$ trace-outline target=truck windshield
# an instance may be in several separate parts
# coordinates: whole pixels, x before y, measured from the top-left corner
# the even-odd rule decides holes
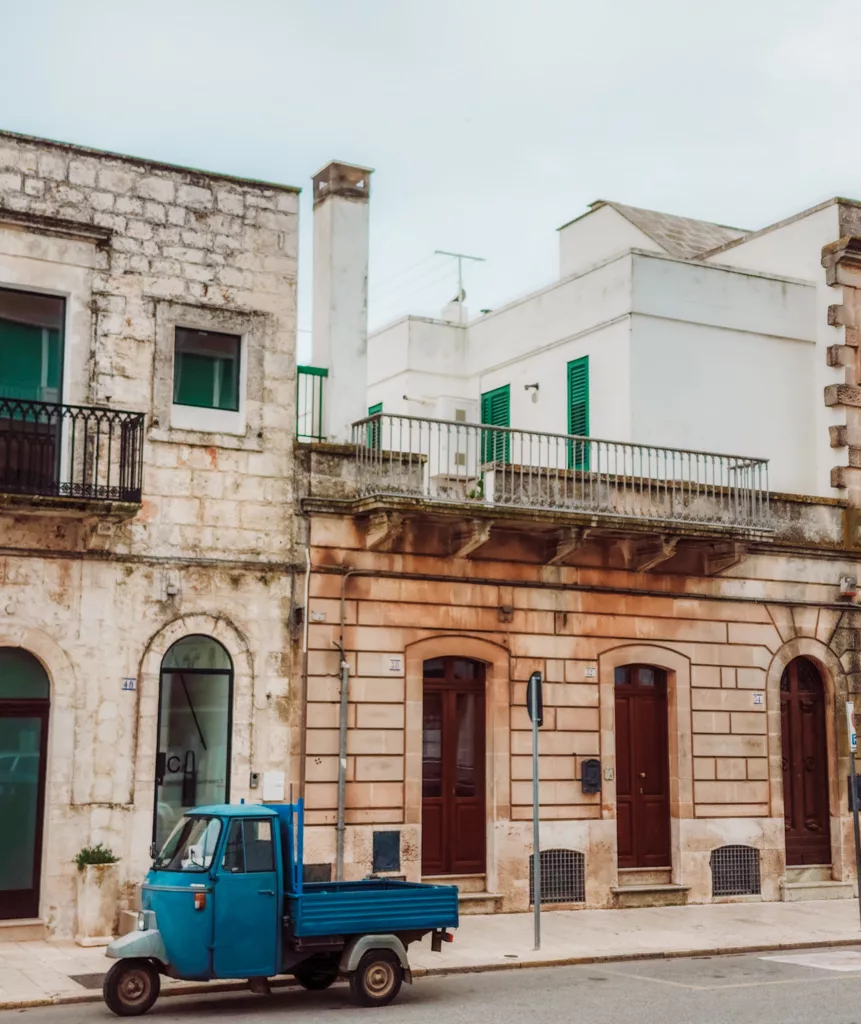
[[[205,871],[210,867],[219,839],[221,828],[221,822],[218,818],[198,816],[193,817],[183,816],[167,840],[156,860],[154,866],[157,870],[174,871]]]

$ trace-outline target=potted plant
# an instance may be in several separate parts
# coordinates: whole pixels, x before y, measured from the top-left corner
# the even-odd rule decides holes
[[[101,844],[83,847],[74,860],[78,868],[77,881],[77,924],[75,940],[78,945],[85,946],[107,945],[111,941],[119,895],[119,858],[109,849]]]

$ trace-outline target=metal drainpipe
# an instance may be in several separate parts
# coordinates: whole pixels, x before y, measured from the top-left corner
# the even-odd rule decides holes
[[[343,881],[344,865],[345,815],[348,711],[349,685],[349,668],[345,651],[345,596],[347,581],[350,576],[355,574],[357,570],[347,570],[343,575],[342,580],[340,606],[340,634],[337,646],[341,655],[340,668],[341,687],[340,694],[339,745],[336,847],[336,881]]]
[[[306,571],[304,587],[304,613],[302,647],[300,728],[299,743],[299,798],[305,798],[306,767],[307,719],[308,689],[308,645],[310,614],[309,604],[310,600],[311,559],[310,548],[306,545],[305,553],[306,559]]]

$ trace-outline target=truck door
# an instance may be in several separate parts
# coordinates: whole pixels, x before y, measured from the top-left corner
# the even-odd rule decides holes
[[[273,832],[274,819],[236,818],[230,822],[226,846],[215,889],[215,941],[213,958],[214,974],[219,978],[269,977],[277,973],[281,914]]]

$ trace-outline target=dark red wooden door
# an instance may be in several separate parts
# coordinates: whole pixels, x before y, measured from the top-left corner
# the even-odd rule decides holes
[[[658,669],[646,666],[626,666],[616,670],[615,678],[618,865],[622,868],[647,867],[666,867],[670,865],[670,815],[667,687],[666,674]]]
[[[481,873],[485,871],[485,761],[484,665],[466,659],[446,658],[426,662],[424,667],[423,724],[422,870],[424,875]]]
[[[820,674],[812,662],[798,657],[787,666],[781,680],[781,717],[786,849],[787,865],[830,864],[831,858],[825,695]]]

